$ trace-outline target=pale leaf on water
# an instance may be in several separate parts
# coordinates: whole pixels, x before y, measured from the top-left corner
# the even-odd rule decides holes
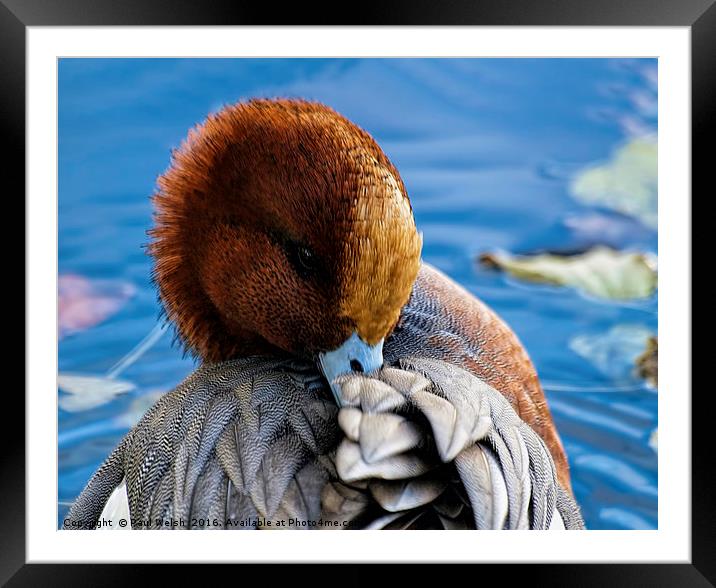
[[[58,396],[59,407],[68,412],[80,412],[106,404],[118,396],[134,390],[136,386],[131,382],[124,380],[119,380],[98,376],[59,373],[58,378],[58,387],[62,393]]]
[[[503,270],[518,278],[532,282],[572,287],[590,295],[606,299],[623,300],[646,298],[652,295],[657,287],[656,257],[650,254],[616,251],[609,248],[599,246],[581,254],[565,256],[546,253],[526,256],[519,256],[504,252],[488,253],[481,256],[480,261],[485,265]]]

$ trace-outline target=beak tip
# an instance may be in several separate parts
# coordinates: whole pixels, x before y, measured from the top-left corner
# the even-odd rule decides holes
[[[383,339],[374,345],[370,345],[364,341],[355,332],[335,350],[319,354],[319,361],[320,367],[331,388],[339,406],[342,404],[340,397],[340,388],[335,382],[337,377],[348,373],[373,373],[383,366]]]

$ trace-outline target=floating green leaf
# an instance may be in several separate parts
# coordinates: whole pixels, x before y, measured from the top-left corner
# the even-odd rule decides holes
[[[599,246],[581,254],[565,256],[550,254],[540,254],[529,256],[517,256],[502,252],[484,254],[479,258],[483,264],[504,270],[518,278],[533,282],[567,286],[575,288],[592,295],[603,298],[624,300],[649,297],[657,288],[656,257],[650,254],[617,251]]]
[[[658,175],[657,171],[658,153],[656,137],[648,136],[635,139],[617,149],[613,154],[610,160],[603,164],[590,166],[577,174],[571,182],[570,192],[574,198],[586,204],[604,206],[638,218],[646,225],[654,229],[657,227],[657,193]]]

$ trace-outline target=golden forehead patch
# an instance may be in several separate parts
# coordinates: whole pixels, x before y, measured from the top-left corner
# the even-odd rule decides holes
[[[385,337],[398,318],[401,310],[408,300],[419,269],[421,239],[416,229],[409,201],[391,172],[370,156],[370,161],[366,161],[369,173],[361,174],[358,193],[351,225],[351,233],[346,243],[343,289],[340,311],[342,315],[353,321],[359,336],[366,342],[372,345]]]

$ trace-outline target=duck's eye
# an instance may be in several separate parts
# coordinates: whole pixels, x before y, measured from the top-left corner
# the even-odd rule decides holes
[[[316,254],[309,248],[303,245],[295,243],[288,243],[286,247],[288,254],[288,258],[299,274],[305,277],[315,274],[318,268],[318,260]]]
[[[308,248],[300,245],[297,249],[297,258],[302,268],[308,271],[314,271],[316,268],[316,258],[314,253]]]

